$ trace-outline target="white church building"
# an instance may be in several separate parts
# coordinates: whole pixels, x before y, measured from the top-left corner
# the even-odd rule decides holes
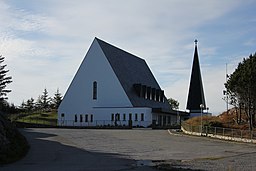
[[[148,127],[154,124],[163,126],[176,124],[178,119],[177,111],[170,110],[170,106],[164,94],[164,92],[160,87],[149,68],[144,60],[99,39],[95,38],[79,68],[66,92],[62,101],[58,109],[58,126],[65,126],[128,126],[126,125]]]

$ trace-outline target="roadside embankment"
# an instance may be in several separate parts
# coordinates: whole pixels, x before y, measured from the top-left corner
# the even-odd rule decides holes
[[[10,122],[6,119],[2,113],[0,113],[0,165],[10,163],[18,160],[24,156],[27,152],[29,148],[29,146],[25,138]]]

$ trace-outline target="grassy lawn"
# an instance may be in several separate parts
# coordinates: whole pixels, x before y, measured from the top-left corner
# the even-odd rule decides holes
[[[28,113],[24,113],[11,116],[11,118],[10,118],[12,121],[28,123],[38,124],[49,125],[56,126],[57,124],[57,112],[53,111],[49,112],[42,112]]]

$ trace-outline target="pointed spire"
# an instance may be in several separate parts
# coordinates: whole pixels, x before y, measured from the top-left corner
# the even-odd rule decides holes
[[[202,103],[205,107],[206,106],[205,101],[204,93],[203,89],[203,85],[201,76],[199,60],[197,46],[198,42],[196,38],[195,43],[194,57],[193,62],[192,69],[190,83],[189,91],[188,95],[187,106],[186,108],[190,110],[190,113],[197,112],[198,112],[201,110],[200,106]]]

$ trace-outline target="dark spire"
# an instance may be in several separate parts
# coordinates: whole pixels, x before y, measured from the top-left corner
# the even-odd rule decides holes
[[[204,93],[203,89],[203,85],[201,76],[199,60],[198,55],[197,45],[198,41],[196,39],[195,41],[195,47],[193,64],[192,69],[190,82],[189,93],[188,92],[187,107],[185,107],[191,111],[189,112],[197,112],[201,110],[200,105],[201,104],[205,105],[204,106],[205,109],[206,107]]]

